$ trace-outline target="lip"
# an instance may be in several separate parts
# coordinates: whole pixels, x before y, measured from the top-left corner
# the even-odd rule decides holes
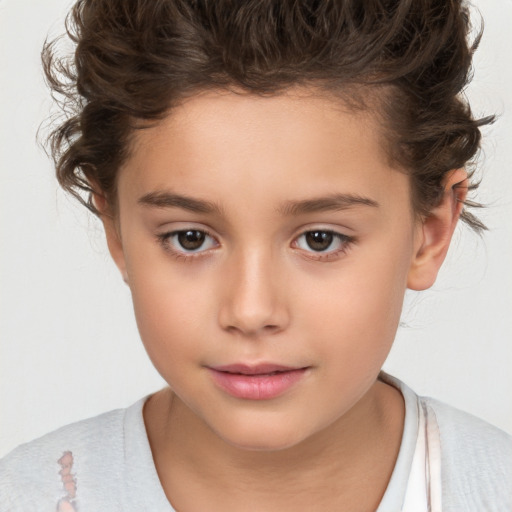
[[[211,367],[207,367],[215,384],[225,392],[234,397],[243,399],[254,400],[267,400],[278,397],[283,394],[302,380],[306,373],[309,367],[292,367],[269,363],[255,365],[235,364]]]

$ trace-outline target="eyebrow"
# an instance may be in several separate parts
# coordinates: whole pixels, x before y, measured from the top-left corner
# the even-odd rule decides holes
[[[304,200],[292,201],[287,201],[276,210],[283,216],[289,216],[326,211],[340,211],[359,206],[365,206],[378,208],[379,204],[375,200],[357,195],[349,194],[335,194],[327,196]],[[183,195],[164,191],[158,191],[146,194],[139,199],[138,203],[144,206],[159,208],[181,208],[195,213],[212,214],[221,214],[221,208],[215,203],[206,200],[198,199]]]
[[[192,198],[184,195],[167,192],[151,192],[139,198],[138,203],[144,206],[147,206],[159,208],[181,208],[192,212],[199,213],[211,214],[213,213],[220,214],[221,208],[216,204],[212,202],[204,200]]]
[[[334,194],[329,196],[297,201],[287,201],[278,211],[285,216],[327,211],[339,211],[360,206],[366,206],[375,208],[379,208],[379,203],[375,200],[357,195],[349,194]]]

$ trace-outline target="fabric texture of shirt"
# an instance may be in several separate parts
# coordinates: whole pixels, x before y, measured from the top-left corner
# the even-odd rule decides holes
[[[34,441],[21,445],[0,461],[0,512],[94,512],[102,510],[125,512],[174,512],[161,486],[154,464],[142,414],[145,397],[126,409],[116,410],[63,427]],[[401,390],[405,403],[405,417],[403,435],[398,457],[388,487],[376,512],[439,512],[499,512],[512,511],[512,437],[480,419],[430,398],[420,397],[399,380],[381,372],[380,379]]]

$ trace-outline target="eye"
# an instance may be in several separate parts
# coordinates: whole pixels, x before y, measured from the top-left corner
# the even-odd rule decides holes
[[[214,247],[218,244],[213,237],[203,230],[191,229],[186,229],[163,234],[158,236],[164,248],[169,249],[174,252],[184,254],[203,252]]]
[[[351,238],[342,234],[327,230],[313,230],[302,233],[296,240],[296,246],[301,249],[309,252],[326,253],[336,253],[345,249],[351,241]]]

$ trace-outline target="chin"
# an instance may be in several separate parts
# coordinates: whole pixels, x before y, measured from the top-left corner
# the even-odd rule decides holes
[[[241,450],[259,452],[276,452],[292,448],[307,439],[311,434],[305,432],[301,433],[293,429],[291,425],[284,429],[282,424],[278,427],[271,425],[242,425],[231,425],[228,431],[218,431],[214,432],[225,442],[233,447]]]
[[[258,452],[277,452],[292,448],[301,442],[300,441],[289,439],[284,440],[280,439],[279,440],[266,438],[252,439],[236,439],[236,440],[224,438],[224,441],[231,445],[231,446],[240,450]]]

